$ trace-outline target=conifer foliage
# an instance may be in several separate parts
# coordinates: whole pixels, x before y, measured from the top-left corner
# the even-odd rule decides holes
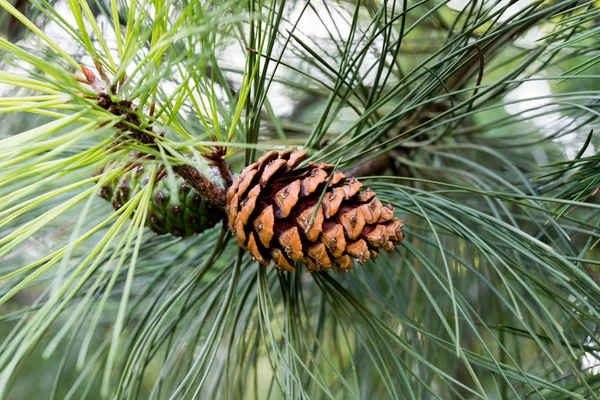
[[[600,7],[596,0],[368,0],[0,0],[0,367],[0,398],[19,399],[530,399],[598,399],[600,391],[600,222],[599,57]]]

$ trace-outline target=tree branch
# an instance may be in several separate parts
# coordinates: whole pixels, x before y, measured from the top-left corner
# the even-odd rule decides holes
[[[144,144],[151,146],[156,146],[156,137],[146,132],[152,128],[143,129],[140,118],[134,112],[135,108],[130,100],[122,100],[117,103],[113,101],[109,95],[105,93],[100,93],[97,98],[97,104],[104,109],[113,114],[124,118],[127,123],[121,122],[117,123],[115,127],[132,139]],[[187,165],[178,165],[173,167],[173,171],[180,176],[203,197],[216,207],[225,208],[225,190],[219,187],[193,166]],[[227,186],[231,185],[233,179],[228,166],[223,157],[225,153],[220,147],[216,147],[211,154],[207,156],[218,169]]]

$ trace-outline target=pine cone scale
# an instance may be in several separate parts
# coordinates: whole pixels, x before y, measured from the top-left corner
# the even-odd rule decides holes
[[[345,191],[343,187],[335,188],[324,196],[322,204],[324,208],[325,217],[330,218],[338,212],[341,205],[345,197]]]
[[[339,224],[332,222],[327,222],[324,227],[321,239],[324,244],[332,255],[333,257],[338,258],[342,257],[344,250],[346,247],[346,241],[343,227]]]
[[[266,167],[261,175],[260,180],[260,185],[264,187],[274,174],[285,165],[287,165],[287,164],[286,160],[285,160],[280,159],[272,161],[269,165],[268,163]]]
[[[350,206],[346,206],[340,209],[339,221],[344,228],[345,232],[349,239],[353,240],[357,239],[360,235],[365,226],[366,222],[364,215],[361,208],[354,208]]]
[[[291,153],[287,162],[288,166],[290,170],[294,169],[303,161],[307,158],[307,151],[303,150],[304,151],[299,151]]]
[[[247,247],[249,251],[253,257],[255,259],[261,263],[267,263],[268,260],[264,258],[258,247],[258,243],[257,243],[254,232],[251,232],[248,239],[247,243]]]
[[[276,193],[275,197],[275,201],[278,207],[278,213],[277,211],[278,218],[284,218],[289,216],[291,211],[293,207],[297,202],[299,198],[300,192],[300,180],[296,180]]]
[[[299,232],[298,228],[295,226],[291,226],[286,229],[279,232],[277,234],[278,241],[280,245],[287,257],[294,261],[301,262],[304,260],[304,256],[302,242]]]
[[[258,235],[261,243],[267,248],[269,248],[272,239],[274,235],[274,227],[275,219],[274,215],[273,206],[268,206],[260,212],[259,216],[254,220],[254,230]]]

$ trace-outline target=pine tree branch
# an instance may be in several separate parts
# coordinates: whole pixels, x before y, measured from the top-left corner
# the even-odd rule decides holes
[[[114,102],[108,93],[100,93],[97,98],[97,105],[114,115],[123,117],[125,122],[119,122],[114,126],[128,137],[143,144],[153,147],[157,146],[156,137],[150,134],[151,127],[144,129],[140,118],[134,111],[135,107],[130,100],[122,100],[118,102]],[[173,166],[173,171],[180,176],[203,197],[207,199],[213,205],[222,209],[225,205],[225,190],[219,187],[209,179],[196,168],[188,165]],[[213,165],[216,165],[227,186],[231,185],[233,178],[228,166],[223,157],[226,150],[221,147],[215,147],[211,153],[205,157],[211,160]],[[93,88],[95,79],[90,79],[91,70],[84,69],[85,74]]]

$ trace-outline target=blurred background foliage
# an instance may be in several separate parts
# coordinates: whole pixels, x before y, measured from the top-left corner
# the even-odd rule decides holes
[[[0,311],[0,397],[13,399],[356,398],[468,399],[487,398],[600,398],[600,202],[599,104],[600,92],[600,2],[587,0],[454,1],[115,0],[0,0],[0,63]],[[118,212],[96,195],[101,185],[125,172],[119,168],[98,175],[93,172],[134,150],[155,154],[163,163],[188,162],[208,171],[195,155],[206,151],[213,141],[229,144],[228,160],[235,174],[264,151],[295,146],[308,148],[314,161],[338,162],[343,171],[379,159],[386,167],[362,179],[405,220],[407,238],[401,247],[345,274],[328,272],[291,274],[261,267],[241,251],[222,226],[187,239],[155,235],[136,217],[147,209],[147,189]],[[83,82],[80,64],[106,72],[106,87],[121,82],[115,99],[132,101],[143,124],[163,135],[157,149],[131,143],[115,149],[113,134],[120,118],[95,105],[91,88]]]

